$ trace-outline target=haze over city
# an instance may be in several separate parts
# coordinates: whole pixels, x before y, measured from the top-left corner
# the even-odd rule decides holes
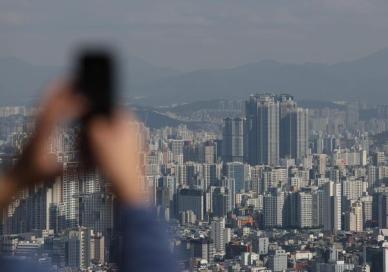
[[[388,0],[156,0],[82,0],[55,1],[49,0],[1,0],[0,8],[0,267],[10,262],[17,266],[25,264],[52,272],[104,271],[277,272],[388,272]],[[116,67],[121,87],[116,90]],[[124,65],[115,67],[114,56]],[[95,45],[98,49],[84,48],[84,44]],[[59,77],[62,83],[48,84]],[[108,52],[101,44],[115,48]]]
[[[66,62],[67,52],[81,41],[96,38],[111,41],[132,55],[143,58],[158,66],[170,67],[182,71],[211,68],[226,68],[267,59],[271,59],[283,62],[302,63],[306,62],[335,63],[358,58],[388,46],[388,2],[381,0],[335,0],[257,1],[253,0],[243,1],[224,0],[220,1],[165,0],[156,2],[147,0],[123,1],[58,1],[40,0],[36,1],[7,0],[0,2],[0,35],[2,42],[0,48],[0,57],[16,57],[38,65],[59,65]]]

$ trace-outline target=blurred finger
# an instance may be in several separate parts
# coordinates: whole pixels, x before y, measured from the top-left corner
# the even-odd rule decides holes
[[[43,103],[42,102],[41,110],[38,117],[37,124],[37,130],[41,130],[41,133],[46,134],[50,134],[57,124],[58,125],[69,120],[79,118],[86,113],[88,108],[88,104],[86,100],[82,95],[78,94],[71,88],[69,84],[63,81],[57,81],[52,84],[49,88]]]

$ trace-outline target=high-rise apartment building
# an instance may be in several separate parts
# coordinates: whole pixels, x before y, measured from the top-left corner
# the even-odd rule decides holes
[[[232,161],[242,162],[244,157],[244,118],[225,118],[224,121],[223,135],[222,146],[222,157],[224,162],[234,162]]]
[[[364,226],[369,224],[372,222],[373,214],[373,198],[371,195],[367,195],[362,197],[361,196],[360,200],[362,204],[363,223]]]
[[[67,240],[67,264],[69,267],[81,269],[87,269],[90,265],[91,257],[90,259],[91,254],[90,250],[91,236],[91,231],[90,229],[79,227],[81,228],[69,230]]]
[[[277,227],[282,227],[283,225],[283,219],[285,196],[284,192],[279,191],[275,189],[270,193],[266,194],[264,197],[263,205],[264,213],[264,225],[266,228]]]
[[[170,145],[171,150],[172,152],[173,160],[179,164],[182,164],[183,162],[183,151],[184,141],[182,140],[171,140]]]
[[[377,222],[379,228],[388,228],[388,193],[386,192],[378,192],[373,195],[373,220]]]
[[[324,210],[323,212],[324,206],[323,204],[324,200],[324,191],[321,189],[319,189],[312,192],[312,222],[314,227],[322,227],[323,225],[323,216]]]
[[[311,193],[303,192],[298,192],[297,197],[297,223],[299,228],[309,228],[313,226],[313,199]]]
[[[216,252],[223,253],[225,252],[225,241],[224,237],[225,231],[225,220],[224,216],[219,218],[214,218],[212,222],[211,221],[210,234],[210,238],[213,240]]]
[[[281,158],[288,158],[301,159],[307,154],[308,150],[309,139],[308,122],[308,110],[297,107],[296,103],[291,95],[281,95],[278,96],[280,113],[279,112],[280,122],[280,148],[279,150]]]
[[[341,230],[342,225],[342,206],[341,187],[341,183],[337,182],[329,181],[322,186],[323,188],[323,226],[325,231],[329,231],[334,232]]]
[[[245,105],[246,116],[244,148],[246,161],[252,165],[262,164],[267,165],[278,165],[280,158],[290,158],[302,160],[308,152],[309,139],[308,118],[308,110],[298,107],[292,96],[285,94],[281,95],[265,94],[258,94],[251,96]]]
[[[65,209],[65,217],[66,227],[70,228],[75,227],[79,225],[79,198],[77,197],[80,193],[80,179],[81,175],[80,170],[81,169],[78,163],[66,163],[64,166],[64,172],[62,177],[63,181],[63,198]]]
[[[271,94],[259,94],[255,95],[251,95],[245,105],[246,121],[245,149],[247,162],[252,165],[262,164],[267,165],[277,165],[279,162],[279,102],[275,96]]]
[[[350,211],[346,214],[345,221],[346,228],[348,231],[361,232],[363,231],[363,222],[362,207],[362,203],[359,201],[357,201],[352,204]]]

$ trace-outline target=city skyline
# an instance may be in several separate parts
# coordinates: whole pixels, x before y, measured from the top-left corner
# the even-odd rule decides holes
[[[384,232],[388,225],[388,168],[385,143],[388,139],[384,132],[388,130],[388,106],[369,106],[349,101],[339,107],[323,105],[306,109],[298,103],[298,99],[286,94],[261,93],[246,97],[244,101],[222,101],[211,105],[201,104],[194,108],[167,108],[165,114],[175,116],[177,122],[172,126],[159,123],[160,127],[147,127],[142,119],[129,125],[139,126],[138,142],[145,171],[141,179],[144,187],[152,193],[148,203],[155,207],[159,220],[170,224],[172,250],[180,256],[177,261],[181,267],[194,271],[220,266],[237,271],[242,268],[278,271],[297,269],[304,271],[347,269],[358,271],[375,271],[385,260]],[[17,256],[26,255],[30,258],[42,257],[39,261],[57,265],[59,270],[66,267],[83,269],[99,265],[107,269],[113,266],[120,248],[116,248],[119,221],[116,198],[105,181],[98,172],[86,170],[80,162],[74,144],[76,128],[57,131],[51,149],[65,168],[64,174],[51,185],[37,186],[20,194],[2,214],[3,254]],[[3,140],[1,157],[4,166],[16,154],[22,150],[22,143],[32,131],[31,121],[36,110],[26,107],[0,107],[0,136]],[[351,235],[356,241],[343,240],[343,235]],[[358,237],[364,237],[364,242],[358,242]],[[197,127],[189,127],[191,123],[196,123]],[[78,249],[84,253],[77,256]],[[266,144],[270,137],[273,143]]]
[[[80,272],[159,271],[170,272],[388,272],[388,0],[243,0],[115,0],[61,0],[0,0],[0,270],[15,271]]]

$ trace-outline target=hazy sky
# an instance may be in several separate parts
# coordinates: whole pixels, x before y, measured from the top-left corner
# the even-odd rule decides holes
[[[14,56],[38,64],[61,64],[71,49],[80,42],[89,39],[110,41],[130,54],[141,57],[155,64],[186,70],[202,68],[227,67],[265,59],[271,59],[290,62],[322,62],[329,63],[353,59],[388,46],[388,0],[205,0],[40,0],[0,0],[0,57]]]

